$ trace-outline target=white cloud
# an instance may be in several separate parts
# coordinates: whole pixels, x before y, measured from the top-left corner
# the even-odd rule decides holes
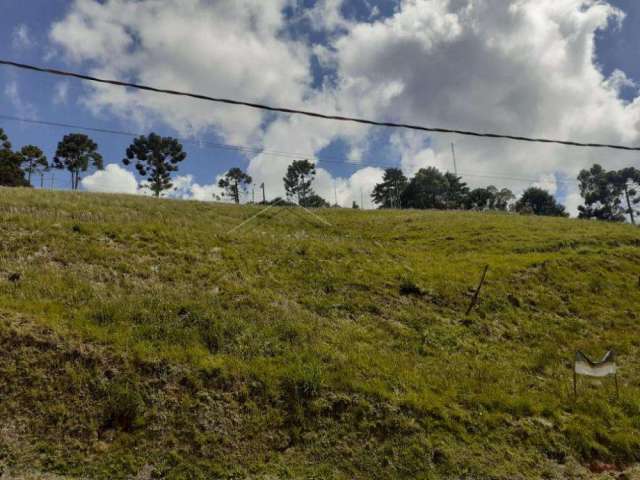
[[[14,109],[21,117],[37,118],[37,109],[33,104],[23,99],[20,92],[20,88],[16,80],[12,80],[6,84],[4,92],[6,97],[8,98]]]
[[[11,36],[11,44],[13,49],[18,50],[28,49],[34,46],[35,42],[32,38],[29,27],[25,24],[18,24],[13,30]]]
[[[401,161],[400,166],[406,176],[413,176],[419,169],[430,167],[435,167],[443,171],[454,171],[452,154],[447,151],[443,152],[438,156],[433,149],[424,147],[424,135],[417,132],[397,132],[391,136],[391,145],[399,152]]]
[[[574,191],[565,197],[562,203],[566,206],[566,211],[573,217],[577,217],[579,212],[578,211],[578,207],[584,204],[584,199],[580,195],[578,191]]]
[[[186,200],[210,201],[217,201],[223,197],[223,190],[217,186],[219,178],[212,184],[208,185],[201,185],[194,181],[194,176],[190,174],[176,177],[172,180],[173,186],[172,190],[166,194],[167,196]]]
[[[265,103],[300,104],[307,93],[311,77],[308,67],[310,53],[305,45],[280,37],[283,20],[282,9],[289,0],[248,0],[226,1],[195,0],[140,2],[132,0],[109,0],[100,3],[89,0],[76,0],[65,18],[53,25],[50,36],[72,62],[91,61],[96,65],[91,73],[102,76],[133,79],[141,83],[226,97],[237,97]],[[213,126],[231,143],[249,143],[260,137],[264,114],[255,110],[140,92],[131,92],[108,86],[94,86],[85,103],[96,112],[107,109],[125,118],[134,118],[142,123],[150,118],[160,118],[185,136],[206,131]]]
[[[611,143],[640,144],[640,97],[628,103],[620,98],[620,89],[636,87],[622,71],[605,78],[595,58],[596,31],[620,24],[625,15],[604,1],[568,0],[401,0],[393,16],[363,23],[343,19],[340,0],[322,0],[307,14],[315,27],[329,32],[330,45],[310,47],[293,40],[286,30],[282,9],[290,0],[196,0],[141,2],[130,0],[75,0],[66,17],[52,27],[51,37],[68,59],[91,62],[95,74],[133,79],[144,83],[282,105],[435,126]],[[310,159],[337,138],[347,141],[355,159],[360,151],[367,151],[369,128],[309,119],[279,116],[275,119],[255,111],[145,93],[128,92],[114,87],[95,87],[84,102],[95,111],[108,110],[143,124],[159,118],[185,135],[217,131],[229,142],[261,144],[265,149],[308,153]],[[450,143],[455,140],[459,172],[474,174],[464,178],[474,187],[491,183],[508,187],[517,193],[529,185],[557,178],[575,178],[579,170],[599,161],[611,169],[631,164],[633,157],[623,152],[573,148],[446,135],[425,135],[396,131],[391,142],[407,174],[428,165],[452,170]],[[291,160],[261,154],[252,159],[248,168],[256,183],[266,182],[269,196],[282,195],[282,177]],[[378,169],[363,169],[347,179],[335,179],[340,197],[359,200],[359,187],[353,188],[354,181],[379,175]],[[337,84],[325,82],[322,89],[312,89],[311,54],[336,71]],[[318,172],[317,191],[331,201],[334,181],[326,171]],[[508,178],[533,178],[541,181],[522,182]],[[574,199],[575,187],[562,194]],[[504,179],[488,179],[486,175],[499,175]]]
[[[53,98],[53,103],[56,105],[62,105],[67,103],[68,99],[69,83],[65,81],[61,81],[56,83],[54,87]]]
[[[344,0],[318,0],[312,8],[304,10],[304,14],[309,20],[313,28],[320,31],[333,31],[339,29],[347,29],[352,24],[344,18],[341,11]]]
[[[612,89],[615,93],[619,95],[624,89],[629,88],[635,89],[637,92],[638,84],[632,79],[628,78],[624,71],[617,69],[612,72],[612,73],[606,81],[606,85]]]
[[[547,174],[545,175],[541,175],[538,181],[533,184],[533,186],[544,189],[554,196],[558,190],[558,183],[555,174]]]
[[[623,20],[623,13],[604,2],[585,2],[581,0],[525,0],[509,3],[499,0],[464,1],[430,0],[404,0],[395,16],[374,23],[354,25],[347,34],[336,41],[335,61],[339,75],[338,97],[358,97],[361,111],[373,111],[378,118],[400,119],[406,122],[468,129],[611,143],[640,143],[640,98],[628,104],[618,98],[619,88],[631,85],[620,71],[607,80],[596,64],[594,40],[596,31]],[[397,133],[393,143],[401,154],[403,166],[408,174],[428,164],[451,170],[450,141],[456,141],[459,172],[518,178],[537,178],[541,175],[561,174],[573,179],[580,169],[601,160],[605,152],[607,167],[616,168],[632,161],[629,155],[617,152],[520,143],[444,135],[427,136]],[[469,176],[464,179],[473,185],[492,183],[504,184],[517,192],[528,186],[524,182]],[[390,85],[395,85],[383,102],[376,93]]]
[[[81,184],[84,189],[90,192],[138,194],[138,184],[134,175],[129,171],[121,167],[117,164],[107,164],[104,170],[100,170],[82,179]]]
[[[381,182],[384,171],[380,168],[366,167],[357,171],[348,178],[333,178],[329,172],[321,168],[317,168],[317,174],[313,186],[314,191],[331,204],[335,203],[337,196],[337,205],[348,208],[351,207],[353,201],[367,209],[375,208],[370,196],[376,183]]]

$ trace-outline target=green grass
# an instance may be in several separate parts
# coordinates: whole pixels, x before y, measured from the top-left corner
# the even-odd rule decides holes
[[[78,478],[199,478],[435,479],[440,478],[591,478],[586,467],[596,461],[626,468],[640,462],[640,248],[640,231],[630,226],[572,220],[461,212],[318,210],[330,227],[295,209],[272,209],[232,233],[228,232],[260,210],[255,208],[122,196],[0,189],[0,470],[15,475],[42,473]],[[620,399],[615,398],[612,382],[580,380],[578,400],[573,399],[571,366],[576,349],[598,357],[611,347],[620,354]],[[468,318],[463,315],[486,264],[491,267],[477,307]]]

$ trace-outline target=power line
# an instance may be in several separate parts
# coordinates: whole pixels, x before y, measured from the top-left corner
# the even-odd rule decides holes
[[[562,140],[511,135],[436,127],[428,127],[409,124],[377,121],[362,118],[323,114],[312,111],[272,106],[233,99],[214,97],[193,93],[160,88],[117,80],[105,79],[63,70],[47,68],[0,59],[0,65],[7,66],[54,75],[74,78],[82,80],[172,95],[186,97],[213,102],[247,107],[274,112],[301,115],[315,118],[393,128],[398,128],[436,133],[456,134],[469,136],[510,140],[516,141],[555,144],[577,147],[604,148],[632,151],[640,151],[640,147],[632,147],[612,144],[592,143],[585,143],[568,140]]]
[[[0,114],[0,119],[5,120],[40,125],[74,129],[107,134],[131,137],[136,137],[144,134],[129,131],[90,127],[66,123],[33,119]],[[213,148],[246,152],[253,153],[260,153],[273,154],[279,156],[290,156],[293,158],[300,158],[305,155],[285,152],[273,151],[269,151],[256,147],[227,144],[218,143],[206,141],[199,141],[176,137],[180,142],[191,144],[198,146],[208,146]]]
[[[204,140],[193,140],[182,137],[174,137],[182,143],[191,144],[200,147],[207,147],[218,149],[237,151],[245,153],[266,154],[264,155],[295,159],[307,159],[316,155],[312,153],[296,153],[250,146],[218,143]],[[4,120],[31,124],[73,129],[99,133],[131,137],[136,137],[144,135],[143,133],[94,127],[90,127],[79,125],[60,122],[48,121],[0,114],[0,120]],[[318,160],[319,163],[332,163],[356,166],[367,165],[372,166],[391,167],[395,167],[396,165],[386,163],[364,164],[362,162],[327,159]]]
[[[303,159],[316,156],[313,154],[303,154],[273,150],[267,150],[256,147],[218,143],[205,141],[199,141],[176,137],[181,142],[195,145],[199,147],[237,151],[249,153],[263,154],[280,158]],[[90,127],[73,124],[18,117],[0,114],[0,120],[4,120],[39,125],[73,129],[120,136],[137,137],[144,134],[129,131]],[[541,183],[540,179],[493,174],[486,174],[474,172],[458,172],[457,176],[472,177],[514,181],[526,183]],[[381,162],[356,162],[332,159],[317,159],[317,163],[324,163],[346,165],[356,167],[362,167],[366,166],[386,168],[398,168],[397,164]],[[558,184],[577,184],[576,180],[553,180]]]

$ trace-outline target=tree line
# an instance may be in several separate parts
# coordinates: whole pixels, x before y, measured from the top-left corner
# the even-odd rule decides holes
[[[409,180],[399,168],[386,168],[381,182],[375,185],[370,199],[381,209],[418,209],[504,211],[547,216],[568,216],[565,207],[556,201],[552,194],[540,187],[529,187],[517,199],[511,190],[492,186],[472,189],[456,174],[449,172],[442,173],[435,166],[421,169]],[[0,186],[27,187],[32,185],[32,179],[38,176],[42,187],[45,173],[52,169],[66,170],[70,173],[71,189],[78,190],[82,173],[92,169],[103,169],[103,157],[98,151],[98,145],[87,135],[76,133],[66,134],[58,144],[53,160],[49,161],[40,148],[28,144],[15,152],[5,132],[0,127]],[[621,222],[628,218],[634,224],[640,212],[640,170],[633,167],[609,171],[596,163],[588,170],[582,170],[577,178],[584,204],[579,207],[579,218]],[[150,133],[136,138],[126,150],[122,163],[127,166],[133,164],[138,174],[147,181],[144,185],[158,198],[164,191],[173,189],[171,178],[187,155],[178,139]],[[312,186],[316,173],[316,165],[308,160],[295,160],[289,165],[283,181],[287,199],[276,198],[268,202],[264,196],[261,203],[290,204],[294,203],[309,208],[330,207],[329,203],[315,192]],[[253,182],[252,177],[239,168],[233,167],[217,182],[226,197],[238,204]],[[360,208],[354,200],[352,208]]]
[[[412,179],[408,179],[399,168],[389,168],[385,170],[382,182],[376,185],[372,193],[372,199],[380,208],[457,210],[504,211],[550,216],[568,216],[563,205],[559,204],[548,191],[537,187],[529,187],[518,200],[510,189],[504,188],[500,189],[492,185],[482,188],[470,189],[460,176],[450,172],[443,173],[433,166],[418,170]]]
[[[459,176],[448,172],[444,174],[434,167],[427,167],[419,170],[410,181],[399,168],[390,168],[384,171],[383,181],[375,186],[372,195],[373,201],[382,208],[453,209],[511,211],[520,213],[550,216],[568,216],[565,207],[557,202],[549,192],[539,187],[530,187],[517,199],[509,189],[490,186],[483,188],[469,189]],[[577,177],[579,188],[584,204],[578,207],[579,218],[623,222],[627,217],[634,225],[640,210],[640,170],[633,167],[608,171],[598,164],[594,164],[589,170],[582,170]]]
[[[28,145],[19,150],[14,151],[6,133],[0,128],[0,185],[17,187],[21,186],[28,187],[32,186],[32,175],[40,175],[42,187],[44,173],[52,169],[67,170],[70,176],[72,190],[78,190],[82,174],[90,170],[103,170],[103,156],[99,153],[97,143],[85,134],[75,133],[65,135],[57,146],[54,158],[50,162],[38,146]],[[146,179],[146,186],[156,196],[160,196],[162,192],[172,188],[171,173],[178,171],[178,164],[186,159],[186,155],[180,142],[170,137],[163,137],[153,133],[135,138],[127,149],[122,162],[126,165],[133,163],[140,176]]]

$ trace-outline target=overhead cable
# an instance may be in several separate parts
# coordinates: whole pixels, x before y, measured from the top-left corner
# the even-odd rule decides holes
[[[511,135],[487,132],[483,132],[437,127],[431,127],[402,123],[386,122],[354,117],[324,114],[312,111],[282,107],[278,107],[234,99],[216,97],[200,94],[161,88],[116,80],[100,78],[64,70],[42,67],[0,59],[0,65],[7,66],[59,76],[69,77],[88,81],[171,95],[186,97],[218,103],[248,107],[267,111],[297,115],[329,120],[362,124],[376,126],[405,129],[435,133],[441,133],[517,141],[564,145],[573,147],[604,148],[631,151],[640,151],[640,147],[598,143],[587,143],[574,141]]]
[[[295,160],[307,159],[315,154],[306,154],[287,152],[276,150],[268,150],[257,147],[227,144],[204,141],[177,138],[180,142],[193,144],[199,147],[236,151],[244,153],[264,154],[270,156]],[[0,114],[0,120],[12,121],[37,125],[49,126],[122,136],[137,137],[144,134],[126,131],[84,126],[73,124],[26,118]],[[541,179],[536,179],[521,177],[515,177],[506,175],[471,172],[457,172],[460,176],[506,180],[528,183],[541,183]],[[381,162],[366,162],[344,161],[330,159],[316,159],[317,163],[324,163],[363,167],[398,168],[397,164]],[[558,184],[571,184],[578,182],[574,180],[553,180]]]

